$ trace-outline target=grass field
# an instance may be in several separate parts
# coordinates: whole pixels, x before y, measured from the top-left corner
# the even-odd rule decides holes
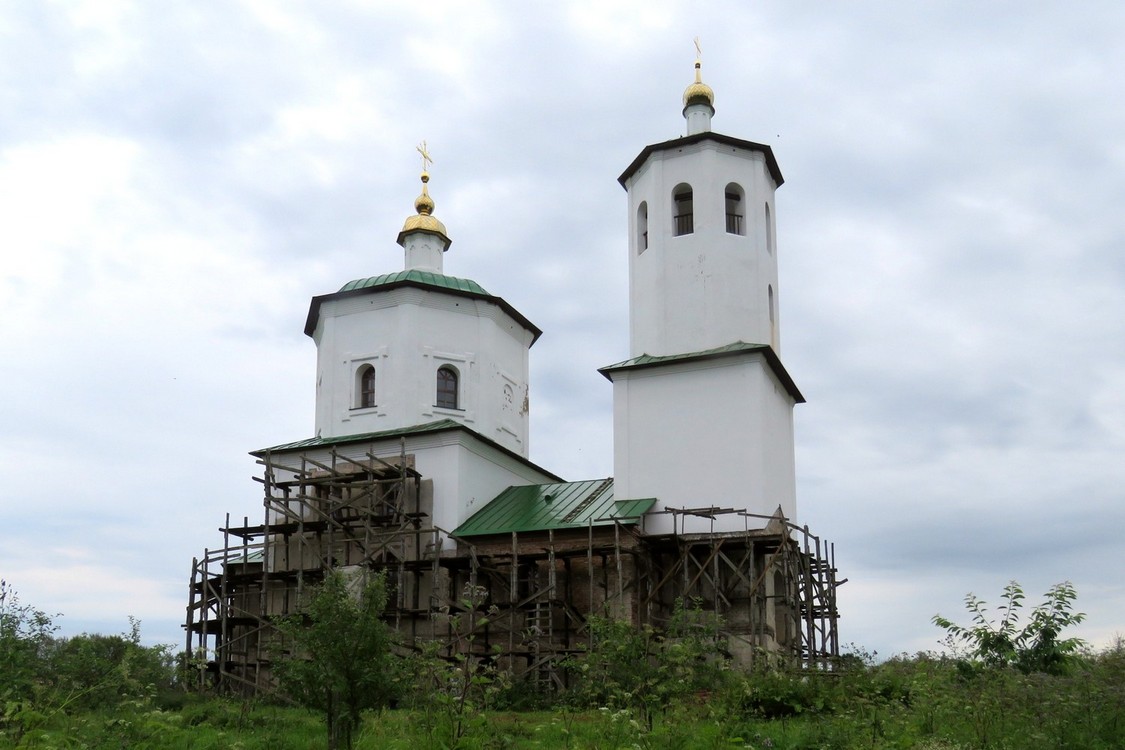
[[[465,654],[397,653],[388,639],[378,596],[369,601],[375,615],[352,612],[368,599],[326,587],[314,598],[307,622],[279,622],[282,632],[303,641],[305,654],[278,660],[275,674],[290,703],[184,690],[207,676],[206,661],[141,644],[136,621],[128,634],[56,638],[52,618],[20,601],[5,582],[0,580],[0,749],[185,750],[437,749],[482,750],[517,748],[620,750],[734,748],[804,750],[892,749],[1125,750],[1125,639],[1097,653],[1061,632],[1084,617],[1073,610],[1074,590],[1068,583],[1056,585],[1026,619],[1017,617],[1024,593],[1014,581],[1005,589],[1000,618],[992,619],[976,596],[965,597],[972,624],[963,627],[937,616],[933,622],[947,632],[948,654],[903,656],[880,662],[859,651],[833,661],[831,670],[785,669],[767,652],[759,662],[775,667],[748,672],[734,667],[724,650],[718,619],[696,607],[679,607],[664,632],[598,617],[588,618],[593,644],[583,655],[558,664],[568,689],[542,693],[490,666],[491,660]],[[370,646],[368,658],[357,659],[356,643]],[[326,716],[336,716],[330,733]]]
[[[727,673],[716,687],[662,707],[652,715],[652,727],[626,696],[611,707],[580,708],[567,705],[564,697],[536,696],[516,687],[496,697],[493,709],[456,717],[439,705],[367,712],[354,745],[359,750],[433,748],[857,748],[979,748],[1107,750],[1125,748],[1125,650],[1119,646],[1100,654],[1082,657],[1066,675],[1023,674],[1015,670],[971,668],[956,660],[924,656],[896,659],[878,665],[854,664],[833,675]],[[0,747],[39,748],[243,750],[303,750],[327,746],[321,716],[304,709],[173,691],[145,700],[124,703],[113,710],[53,711],[18,718],[10,707],[0,735]],[[523,704],[525,710],[503,709],[504,704]],[[452,719],[462,718],[458,735]]]

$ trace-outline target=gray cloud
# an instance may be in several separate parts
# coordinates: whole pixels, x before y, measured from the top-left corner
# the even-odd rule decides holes
[[[150,639],[178,642],[183,580],[192,556],[217,543],[223,518],[261,513],[249,450],[307,436],[311,430],[314,346],[301,332],[309,297],[402,264],[395,237],[418,192],[416,142],[427,138],[436,158],[430,190],[454,241],[445,267],[506,298],[546,332],[532,352],[533,460],[572,479],[611,473],[611,389],[595,369],[627,355],[625,197],[615,178],[643,146],[681,133],[679,93],[690,78],[691,35],[703,37],[705,78],[717,91],[715,129],[773,145],[788,183],[777,194],[784,360],[810,401],[797,412],[801,520],[836,543],[843,572],[844,639],[886,652],[931,645],[930,614],[956,614],[965,591],[994,596],[1010,577],[1037,591],[1068,577],[1089,593],[1087,635],[1102,639],[1121,627],[1125,596],[1112,562],[1121,554],[1125,364],[1124,105],[1117,91],[1125,60],[1116,36],[1125,11],[1108,2],[1066,9],[1040,1],[1010,7],[948,2],[916,6],[874,1],[840,6],[648,4],[528,8],[501,2],[466,10],[449,3],[424,19],[416,9],[251,6],[66,10],[25,1],[7,7],[0,27],[0,246],[7,260],[0,272],[0,467],[10,479],[0,491],[0,568],[29,603],[67,613],[64,628],[124,630],[130,587],[154,603],[142,613]]]

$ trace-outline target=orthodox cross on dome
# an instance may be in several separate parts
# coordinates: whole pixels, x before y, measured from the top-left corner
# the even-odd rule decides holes
[[[422,159],[422,164],[423,168],[420,177],[422,184],[422,193],[415,202],[415,207],[419,215],[428,215],[432,214],[434,208],[434,204],[428,193],[427,184],[429,180],[428,168],[433,162],[432,158],[429,153],[426,141],[424,139],[416,148]]]
[[[701,72],[701,58],[702,52],[699,37],[695,37],[694,42],[696,53],[696,59],[694,64],[695,74],[695,81],[685,89],[683,97],[684,115],[687,120],[687,134],[691,135],[703,132],[710,131],[710,119],[714,112],[714,91],[702,81]]]
[[[422,185],[421,193],[414,202],[416,214],[407,218],[397,240],[406,250],[406,270],[417,269],[438,273],[442,272],[441,255],[448,247],[450,243],[445,226],[433,215],[435,204],[428,192],[428,183],[430,179],[428,168],[434,162],[424,139],[416,148],[422,159],[422,171],[420,177]],[[440,241],[436,246],[432,247],[422,239],[423,235],[436,236]],[[408,236],[418,236],[408,243]]]

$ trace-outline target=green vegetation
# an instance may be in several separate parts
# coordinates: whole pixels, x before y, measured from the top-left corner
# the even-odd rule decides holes
[[[329,750],[352,748],[354,732],[361,722],[363,710],[385,707],[392,697],[398,664],[392,653],[392,629],[380,618],[387,605],[385,578],[375,574],[367,580],[358,577],[350,582],[341,572],[334,572],[312,591],[310,600],[300,612],[276,622],[286,649],[277,655],[275,669],[281,690],[300,704],[322,712],[325,717]],[[357,591],[348,590],[353,583]]]
[[[0,747],[86,747],[68,740],[76,726],[91,723],[128,733],[142,731],[151,706],[159,699],[179,698],[183,692],[175,690],[173,659],[169,648],[140,646],[139,623],[131,619],[131,633],[115,636],[83,634],[72,638],[56,638],[52,618],[41,611],[22,603],[8,582],[0,580]]]
[[[1096,654],[1059,632],[1075,622],[1073,589],[1065,584],[1053,589],[1022,625],[1015,620],[1016,587],[1007,589],[999,620],[992,620],[976,597],[966,599],[972,624],[963,628],[935,618],[962,651],[951,655],[916,654],[876,663],[869,655],[852,653],[830,672],[735,670],[723,655],[718,620],[694,607],[682,607],[665,633],[631,629],[611,620],[595,620],[590,653],[568,665],[573,689],[561,694],[544,694],[507,681],[479,657],[440,659],[435,652],[402,659],[390,656],[385,632],[359,634],[383,667],[364,678],[374,696],[350,732],[356,750],[431,748],[604,748],[786,748],[918,748],[938,750],[981,748],[1106,750],[1125,747],[1125,640]],[[166,650],[140,647],[135,626],[129,635],[56,639],[51,617],[20,603],[6,583],[0,587],[0,748],[287,750],[325,747],[325,708],[315,699],[303,708],[184,692],[174,685],[175,671]],[[290,637],[302,639],[301,653],[313,654],[319,646],[307,636],[340,617],[347,599],[358,613],[380,601],[377,585],[352,598],[330,584],[323,589],[325,611],[312,598],[307,617]],[[469,654],[474,625],[494,614],[468,589],[448,623]],[[336,704],[353,710],[339,676],[319,682],[305,674],[291,695],[332,689]]]
[[[659,716],[670,706],[721,685],[730,669],[719,633],[721,622],[714,614],[702,611],[698,606],[686,607],[679,603],[664,634],[648,626],[638,629],[626,622],[599,617],[590,618],[592,646],[584,656],[568,662],[574,687],[567,698],[579,706],[631,711],[646,731],[652,732]]]
[[[471,735],[488,732],[487,722],[484,712],[502,704],[501,696],[511,688],[507,674],[496,670],[484,659],[474,654],[473,634],[498,612],[493,608],[483,608],[482,603],[486,597],[487,589],[469,584],[465,586],[454,613],[447,608],[439,615],[456,639],[459,648],[452,658],[442,658],[437,643],[431,643],[422,653],[408,660],[409,670],[416,678],[407,694],[406,704],[414,710],[420,727],[425,732],[425,742],[420,742],[418,747],[461,747]]]
[[[1071,583],[1065,582],[1053,586],[1045,595],[1044,602],[1033,610],[1025,623],[1020,624],[1020,613],[1025,595],[1019,584],[1013,580],[1004,589],[999,619],[989,619],[984,602],[970,592],[964,601],[971,615],[972,626],[960,626],[936,614],[933,623],[947,631],[951,650],[968,647],[970,657],[991,668],[1014,667],[1024,674],[1039,672],[1057,675],[1065,673],[1085,644],[1078,638],[1058,639],[1064,628],[1081,623],[1086,615],[1072,611],[1077,594]]]

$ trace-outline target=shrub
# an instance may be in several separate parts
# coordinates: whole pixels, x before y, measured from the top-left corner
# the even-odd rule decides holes
[[[0,706],[10,702],[25,701],[31,699],[34,689],[45,681],[47,676],[47,657],[52,641],[52,635],[57,629],[49,615],[28,605],[22,604],[13,588],[5,580],[0,580]]]
[[[57,704],[62,708],[74,709],[103,708],[119,704],[124,701],[148,701],[160,691],[167,691],[173,684],[173,659],[168,646],[145,647],[140,644],[139,622],[131,618],[131,632],[126,635],[85,634],[55,641],[50,647],[49,670]]]
[[[505,672],[496,669],[491,654],[483,657],[474,646],[478,630],[486,626],[497,613],[495,606],[484,607],[488,589],[467,583],[455,608],[446,607],[434,616],[435,622],[443,622],[456,637],[456,645],[448,657],[442,655],[442,646],[436,641],[429,642],[411,660],[410,670],[415,677],[411,697],[413,705],[421,711],[422,721],[431,745],[439,744],[446,747],[461,747],[475,734],[483,734],[487,724],[482,711],[493,709],[506,694],[510,701],[516,687]]]
[[[939,615],[932,617],[934,624],[946,630],[951,647],[968,647],[970,656],[990,667],[1014,667],[1023,673],[1042,672],[1050,674],[1063,674],[1085,643],[1079,638],[1058,639],[1064,628],[1081,623],[1086,615],[1072,611],[1077,594],[1072,584],[1064,582],[1051,587],[1046,593],[1044,602],[1033,609],[1027,621],[1021,624],[1019,615],[1026,595],[1017,582],[1011,581],[1004,589],[998,620],[991,619],[985,608],[985,602],[970,592],[964,599],[973,624],[961,626]]]
[[[651,731],[655,717],[675,702],[697,692],[715,688],[728,664],[719,632],[722,621],[718,616],[681,603],[677,604],[666,631],[660,632],[650,626],[637,627],[628,622],[595,616],[588,619],[593,644],[583,656],[567,661],[567,667],[580,679],[574,695],[587,706],[635,710],[647,729]]]

